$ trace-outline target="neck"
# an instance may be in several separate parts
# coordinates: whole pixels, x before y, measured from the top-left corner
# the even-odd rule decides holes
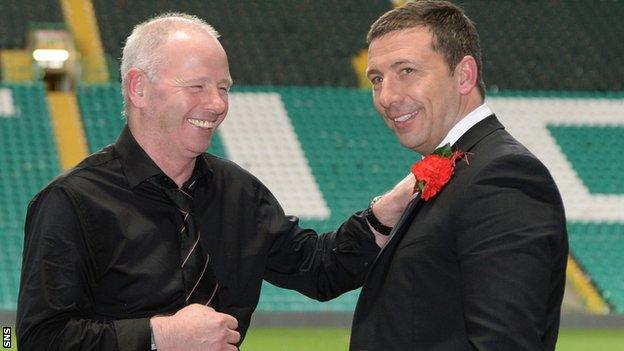
[[[476,109],[483,104],[484,100],[480,95],[475,89],[471,94],[469,94],[463,99],[460,102],[458,117],[459,118],[455,121],[455,125],[456,124],[470,113]]]
[[[179,157],[170,152],[174,146],[166,140],[161,140],[155,135],[151,135],[145,132],[141,132],[142,128],[136,128],[129,120],[129,127],[132,134],[139,145],[155,163],[168,177],[174,181],[180,189],[191,176],[195,167],[196,157]]]

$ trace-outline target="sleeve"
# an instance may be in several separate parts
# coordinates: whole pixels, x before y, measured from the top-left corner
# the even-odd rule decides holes
[[[25,350],[148,350],[150,343],[149,319],[143,319],[108,321],[94,318],[94,304],[90,290],[95,279],[94,254],[85,239],[76,207],[65,190],[56,186],[43,190],[30,204],[26,220],[22,270],[17,312],[17,328],[19,348]]]
[[[547,328],[549,318],[554,318],[548,306],[558,309],[561,301],[555,302],[551,301],[554,286],[562,287],[564,283],[567,248],[567,238],[564,213],[559,193],[546,168],[536,158],[516,156],[498,160],[486,166],[465,190],[463,204],[456,214],[461,220],[461,233],[458,237],[458,253],[462,278],[462,291],[466,326],[470,341],[477,350],[540,350],[544,347],[541,338]]]
[[[259,233],[266,233],[273,238],[264,278],[271,283],[280,287],[295,290],[311,298],[321,301],[325,301],[336,297],[343,293],[362,286],[365,277],[379,250],[372,233],[361,213],[355,213],[335,231],[318,235],[315,231],[299,227],[297,217],[285,216],[280,204],[266,188],[262,188],[260,192],[259,215]]]

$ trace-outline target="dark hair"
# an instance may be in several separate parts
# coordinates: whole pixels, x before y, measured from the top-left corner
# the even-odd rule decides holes
[[[433,50],[440,53],[444,56],[452,75],[455,68],[464,56],[469,55],[475,59],[478,71],[477,84],[482,97],[485,97],[485,86],[482,76],[482,59],[479,36],[474,23],[467,17],[461,8],[447,1],[421,0],[408,3],[400,7],[387,12],[372,24],[367,36],[367,43],[370,44],[373,40],[391,32],[421,26],[430,30],[433,35]]]

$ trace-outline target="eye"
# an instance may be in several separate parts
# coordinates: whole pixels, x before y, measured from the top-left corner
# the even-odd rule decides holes
[[[203,86],[201,85],[192,85],[188,87],[192,92],[200,92],[203,88]]]
[[[374,76],[370,78],[370,80],[373,85],[377,85],[381,83],[382,82],[382,78],[379,76]]]
[[[402,69],[402,73],[405,74],[411,74],[414,70],[414,69],[410,67],[406,67]]]

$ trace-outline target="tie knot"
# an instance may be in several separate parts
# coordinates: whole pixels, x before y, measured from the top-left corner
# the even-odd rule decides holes
[[[177,208],[185,213],[191,213],[193,208],[193,196],[192,192],[194,188],[195,182],[194,180],[187,186],[183,189],[177,188],[172,187],[164,185],[157,179],[153,178],[150,179],[151,183],[161,190],[167,197]],[[174,184],[171,181],[171,186]]]
[[[173,189],[165,189],[165,193],[172,202],[182,211],[186,213],[192,212],[193,204],[193,198],[189,191],[177,188]]]

